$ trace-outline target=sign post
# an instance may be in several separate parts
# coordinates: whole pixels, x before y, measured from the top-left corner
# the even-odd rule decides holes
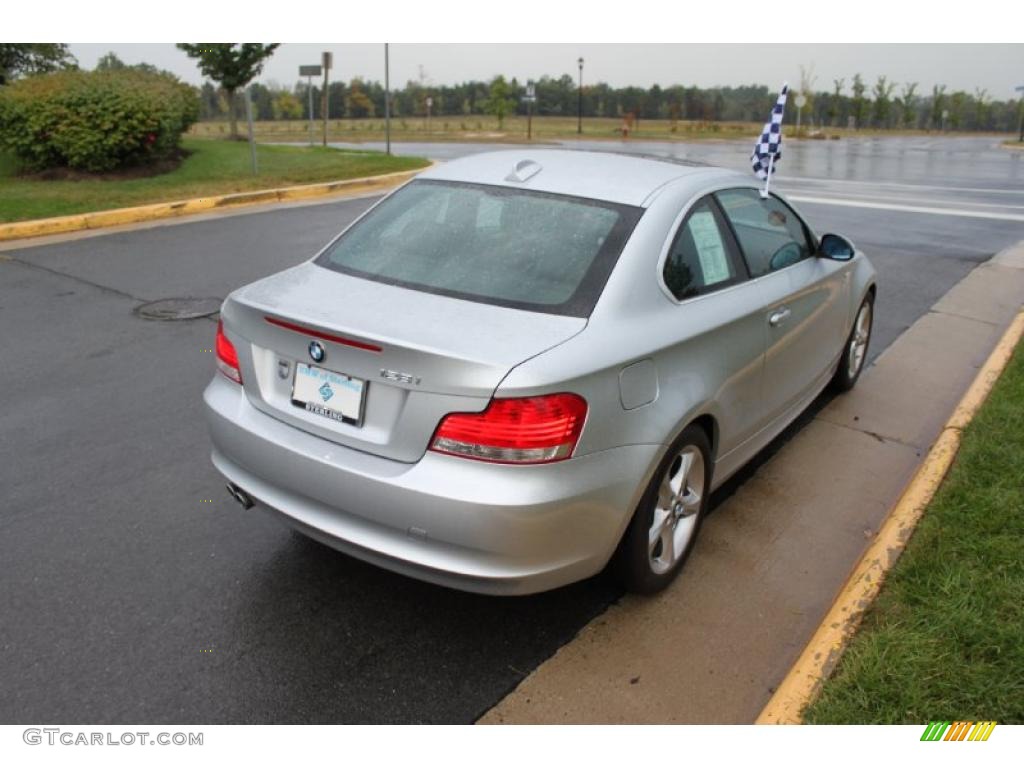
[[[536,101],[535,84],[530,80],[527,85],[526,94],[523,98],[523,101],[526,102],[528,111],[527,139],[532,141],[532,117],[533,105]]]
[[[329,70],[332,66],[333,62],[333,56],[331,52],[327,51],[322,53],[323,85],[323,91],[321,99],[322,103],[323,129],[323,146],[327,147],[329,101],[328,90]]]
[[[321,75],[321,65],[300,65],[299,70],[300,77],[307,77],[308,109],[309,137],[310,146],[314,143],[314,125],[313,102],[313,95],[311,82],[312,77]]]
[[[430,132],[431,111],[433,104],[433,100],[432,96],[427,96],[425,100],[426,110],[426,128],[428,135]]]
[[[799,138],[800,133],[802,108],[806,105],[807,101],[806,96],[802,93],[798,93],[794,100],[794,102],[798,109],[796,127],[796,134]]]

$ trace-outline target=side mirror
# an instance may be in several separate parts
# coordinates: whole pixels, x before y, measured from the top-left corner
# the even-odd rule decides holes
[[[821,239],[819,247],[819,255],[826,258],[839,261],[846,261],[854,258],[855,250],[853,244],[843,237],[835,234],[826,234]]]

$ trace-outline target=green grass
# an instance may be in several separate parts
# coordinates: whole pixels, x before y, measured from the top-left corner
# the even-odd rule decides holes
[[[378,152],[352,151],[318,147],[258,146],[259,175],[252,176],[249,149],[247,143],[188,138],[183,145],[191,154],[173,171],[145,178],[64,180],[41,180],[17,176],[17,165],[11,156],[0,153],[0,222],[26,220],[273,187],[346,179],[425,167],[428,161],[409,157],[390,157]]]
[[[880,595],[819,698],[803,715],[809,723],[926,723],[931,720],[995,720],[1001,723],[1024,723],[1024,351],[1019,349],[977,417],[966,431],[955,465],[924,515],[905,552],[889,576]]]
[[[526,142],[527,117],[517,115],[506,118],[500,127],[494,117],[482,115],[442,115],[432,117],[429,123],[424,116],[400,116],[392,119],[391,134],[393,141],[438,142],[452,141],[485,143]],[[752,143],[763,127],[763,122],[697,121],[658,119],[642,119],[629,134],[629,140],[678,141],[739,140]],[[622,118],[583,118],[581,137],[577,132],[577,120],[574,115],[558,116],[533,117],[531,138],[538,143],[580,139],[591,140],[622,140]],[[360,119],[337,119],[328,121],[329,141],[344,142],[384,141],[384,119],[376,117]],[[253,126],[259,141],[308,142],[308,122],[304,120],[277,121],[257,121]],[[805,124],[800,134],[804,138],[839,138],[873,136],[935,136],[940,134],[914,129],[871,129],[851,130],[835,127],[825,127],[819,136],[812,136]],[[189,131],[194,137],[223,138],[229,134],[227,121],[206,121],[195,124]],[[315,141],[321,141],[322,122],[315,123]],[[787,138],[797,138],[793,126],[786,124]],[[981,135],[948,132],[943,136]]]
[[[392,141],[449,141],[495,143],[526,141],[528,119],[524,116],[509,116],[500,127],[494,117],[480,115],[460,116],[435,116],[428,122],[424,116],[392,118],[391,127]],[[642,119],[628,135],[637,140],[692,141],[714,139],[744,139],[757,136],[762,124],[731,122],[674,121],[658,119]],[[543,116],[532,119],[532,139],[537,142],[578,139],[595,140],[621,140],[622,118],[584,118],[582,136],[577,134],[577,120],[575,116]],[[384,141],[384,120],[378,117],[363,119],[341,119],[328,121],[329,141]],[[309,134],[307,120],[259,121],[254,124],[255,135],[262,141],[307,142]],[[190,129],[191,134],[198,137],[224,137],[229,131],[227,121],[199,122]],[[321,141],[322,122],[315,123],[315,140]]]

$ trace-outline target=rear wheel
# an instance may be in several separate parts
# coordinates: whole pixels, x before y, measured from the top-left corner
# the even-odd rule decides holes
[[[836,372],[832,382],[834,388],[840,392],[848,391],[854,386],[862,371],[865,363],[870,340],[873,320],[873,295],[869,293],[865,298],[860,307],[852,329],[846,343]]]
[[[613,567],[622,584],[631,591],[649,594],[663,590],[678,575],[694,546],[707,508],[713,467],[708,437],[700,427],[692,425],[685,429],[672,445],[653,476],[614,556]]]

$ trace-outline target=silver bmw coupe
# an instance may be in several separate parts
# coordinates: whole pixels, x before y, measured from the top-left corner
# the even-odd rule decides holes
[[[216,338],[217,372],[204,394],[214,465],[227,479],[230,493],[246,508],[258,503],[309,536],[350,555],[408,575],[460,589],[495,594],[529,594],[580,580],[611,566],[627,588],[650,594],[668,585],[692,551],[713,491],[776,436],[830,383],[840,392],[853,386],[866,362],[875,293],[875,271],[866,257],[838,234],[819,236],[780,195],[762,196],[754,178],[731,171],[614,154],[530,149],[476,155],[430,169],[374,205],[310,261],[234,291],[224,302]]]

